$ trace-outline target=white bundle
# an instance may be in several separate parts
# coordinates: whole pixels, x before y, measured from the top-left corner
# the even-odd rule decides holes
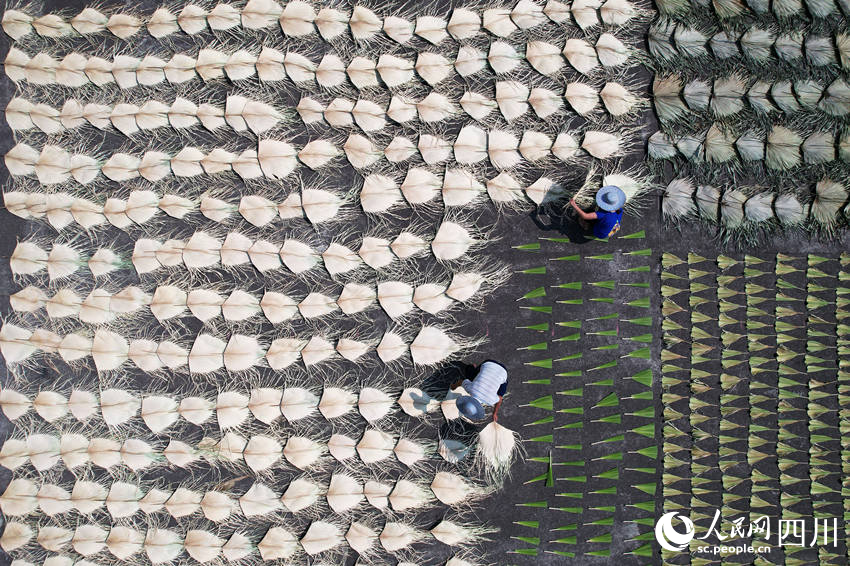
[[[402,463],[409,468],[413,468],[419,463],[428,459],[434,450],[430,443],[417,441],[406,438],[400,438],[393,451],[397,459]]]
[[[628,24],[630,20],[638,15],[637,9],[627,0],[606,0],[600,8],[600,13],[602,21],[607,25],[612,26],[623,26]]]
[[[637,97],[633,94],[625,87],[619,83],[613,82],[607,82],[599,94],[607,110],[612,116],[619,117],[627,114],[634,108],[638,101]]]
[[[525,56],[528,62],[532,67],[543,75],[554,76],[561,72],[564,67],[565,62],[560,50],[557,46],[541,41],[531,41],[526,46],[526,51]]]
[[[5,11],[2,20],[2,26],[6,34],[16,41],[26,36],[32,32],[33,28],[33,18],[23,11],[11,9]]]
[[[567,91],[563,97],[552,90],[540,87],[535,87],[531,89],[528,95],[528,102],[531,107],[539,118],[544,119],[549,117],[555,114],[563,112],[564,104],[564,99],[569,92],[570,85],[567,85]]]
[[[512,20],[510,10],[506,8],[493,8],[484,10],[482,20],[484,29],[498,37],[507,37],[518,29],[516,25]]]
[[[312,524],[323,523],[322,529],[327,529],[319,538],[318,531],[311,526],[301,543],[283,527],[273,526],[269,528],[262,540],[255,546],[248,537],[238,532],[233,533],[226,542],[212,531],[197,529],[189,529],[184,532],[152,527],[98,525],[93,523],[81,523],[71,530],[55,526],[39,526],[35,531],[24,523],[10,523],[0,542],[5,551],[12,551],[22,547],[34,538],[43,551],[62,552],[72,548],[75,553],[87,558],[105,550],[116,559],[123,561],[130,560],[142,554],[153,564],[171,563],[184,551],[196,561],[202,563],[214,562],[221,555],[232,561],[246,558],[255,553],[268,560],[290,557],[300,550],[329,549],[326,538],[332,527],[341,541],[341,530],[331,524],[317,521]],[[47,558],[45,564],[66,564],[61,560]],[[89,560],[79,560],[85,564],[90,564]]]
[[[523,60],[523,56],[516,51],[510,44],[503,41],[496,41],[491,44],[487,57],[488,63],[496,74],[504,74],[509,73],[518,67]]]
[[[488,156],[492,165],[498,169],[508,169],[518,165],[521,161],[521,157],[518,151],[519,147],[519,140],[511,133],[507,131],[494,129],[488,132],[488,144],[487,148]]]
[[[298,551],[299,547],[298,542],[294,535],[282,527],[272,527],[266,533],[262,540],[258,543],[257,548],[261,558],[266,561],[291,558]]]
[[[388,552],[393,553],[403,550],[419,541],[426,536],[425,532],[405,523],[387,521],[378,538],[383,548]]]
[[[590,130],[585,132],[581,146],[588,154],[597,159],[607,159],[620,154],[622,139],[615,134],[600,131]]]
[[[627,62],[631,55],[631,49],[611,33],[607,32],[601,35],[597,41],[595,48],[598,59],[601,65],[605,67],[615,67],[623,65]]]
[[[397,512],[404,512],[414,510],[420,510],[430,505],[433,498],[423,487],[412,481],[404,479],[398,479],[388,496],[389,503],[393,510]]]
[[[450,35],[456,40],[462,40],[472,38],[480,32],[482,22],[481,16],[470,9],[461,7],[453,9],[452,14],[447,24],[446,28]]]
[[[300,544],[304,551],[311,556],[329,551],[334,548],[342,544],[344,540],[342,530],[337,525],[324,521],[315,521],[310,524],[307,531],[301,539]]]
[[[414,67],[421,79],[426,82],[429,86],[433,87],[440,83],[447,78],[453,69],[452,63],[440,54],[431,52],[420,52],[417,57],[416,63]]]
[[[79,434],[63,434],[58,436],[41,434],[29,435],[26,442],[11,441],[6,443],[0,451],[0,460],[3,466],[15,470],[28,462],[39,472],[49,470],[62,461],[65,468],[71,470],[89,464],[109,470],[123,464],[135,472],[163,462],[169,455],[140,439],[128,438],[121,442],[111,439],[97,437],[89,439]]]
[[[469,45],[464,45],[459,48],[455,58],[454,67],[457,73],[463,77],[466,77],[482,71],[487,63],[486,55],[478,49]]]
[[[384,511],[389,510],[389,495],[392,490],[392,486],[386,483],[373,480],[368,480],[363,487],[363,492],[368,503],[377,509]]]
[[[333,511],[337,513],[341,513],[352,509],[359,505],[364,498],[363,487],[356,479],[345,473],[337,473],[332,473],[326,495],[328,504]],[[337,455],[332,448],[331,452],[337,458]]]
[[[566,41],[565,46],[562,52],[564,56],[573,68],[581,74],[587,75],[593,71],[599,65],[599,61],[596,50],[590,43],[583,39],[571,38]]]
[[[523,135],[519,145],[519,151],[526,160],[533,162],[542,160],[550,155],[553,141],[549,136],[544,133],[535,131],[527,130]]]
[[[513,120],[525,114],[528,110],[528,101],[530,93],[529,89],[524,85],[517,81],[498,81],[496,84],[496,102],[503,116],[509,121]]]
[[[376,174],[371,174],[366,176],[363,183],[363,187],[360,192],[360,200],[363,210],[368,213],[373,213],[386,212],[401,202],[402,196],[397,184],[393,179],[384,175]]]
[[[419,16],[416,20],[414,34],[434,45],[437,45],[448,37],[446,20],[435,16]]]
[[[451,168],[446,170],[442,184],[441,195],[445,206],[450,207],[470,205],[477,201],[484,193],[484,187],[478,179],[469,171],[464,169]],[[457,146],[455,150],[457,156]],[[483,152],[483,146],[480,151]]]
[[[412,61],[386,53],[383,53],[378,59],[374,67],[380,76],[385,85],[391,88],[400,86],[408,83],[413,80],[415,67]],[[428,58],[423,60],[421,67],[423,73],[428,73],[430,70],[426,65]],[[434,70],[434,78],[439,77],[438,70]]]
[[[458,505],[467,504],[486,495],[488,491],[471,483],[464,477],[452,472],[441,471],[434,474],[434,479],[431,483],[431,491],[440,502],[453,506]]]
[[[383,28],[384,33],[399,44],[405,44],[413,37],[416,24],[397,16],[389,16],[384,19]],[[433,34],[434,39],[438,39],[439,29],[437,26],[428,24],[428,20],[432,18],[426,16],[425,27],[427,31],[423,29],[426,34]]]
[[[461,164],[471,164],[479,162],[486,158],[486,146],[487,132],[473,125],[467,125],[462,128],[454,142],[453,149],[456,161]]]
[[[486,475],[492,483],[501,484],[509,474],[512,465],[520,448],[517,442],[518,436],[515,432],[500,425],[496,422],[492,422],[483,429],[479,434],[476,452],[476,461],[483,469]]]

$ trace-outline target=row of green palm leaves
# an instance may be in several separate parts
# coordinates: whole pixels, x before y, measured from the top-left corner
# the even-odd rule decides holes
[[[614,378],[604,376],[606,371],[615,368],[621,356],[649,360],[652,335],[642,330],[652,324],[651,317],[641,316],[650,303],[648,297],[630,301],[620,307],[629,313],[611,313],[587,319],[556,321],[587,313],[583,304],[615,305],[614,293],[618,287],[644,289],[650,287],[647,281],[631,282],[604,280],[569,282],[535,288],[521,296],[522,308],[549,315],[547,322],[520,327],[542,333],[554,328],[564,336],[518,348],[525,351],[560,350],[562,345],[575,344],[568,355],[532,361],[526,365],[553,369],[553,378],[525,381],[530,384],[549,386],[554,380],[561,389],[554,395],[545,395],[523,405],[534,410],[528,426],[549,428],[551,433],[531,439],[551,443],[554,449],[546,454],[529,459],[545,466],[544,472],[525,481],[555,488],[555,500],[522,503],[522,507],[540,507],[555,513],[551,531],[541,537],[539,520],[520,520],[516,525],[536,531],[533,536],[514,537],[526,545],[516,550],[518,554],[536,556],[543,537],[550,542],[545,552],[568,558],[576,556],[580,530],[595,533],[581,541],[592,545],[587,555],[606,557],[611,556],[616,508],[607,504],[608,496],[634,490],[634,494],[628,494],[631,508],[643,516],[632,519],[644,532],[627,541],[633,548],[628,553],[640,557],[651,557],[656,491],[654,476],[658,447],[653,443],[655,411],[652,400],[652,371],[648,367],[630,378],[647,387],[645,392],[622,399],[617,391]],[[635,347],[587,370],[575,369],[562,372],[564,362],[581,368],[582,352],[619,350],[622,327],[637,328],[638,334],[624,339]],[[613,426],[600,437],[595,431],[593,447],[604,452],[591,458],[598,465],[607,464],[602,472],[589,475],[583,453],[587,449],[586,442],[559,444],[559,439],[581,434],[587,423],[595,427]],[[611,261],[615,254],[555,257],[556,261]],[[593,335],[609,338],[608,343],[594,348],[582,347],[582,338]],[[647,424],[625,430],[621,425],[625,414],[648,420]],[[630,461],[629,473],[636,478],[624,486],[619,462]],[[574,417],[574,421],[553,428],[554,411]],[[603,329],[592,332],[581,329],[589,321],[602,321]],[[599,291],[591,297],[576,299],[577,292],[587,288]],[[582,407],[585,394],[600,399],[587,410]],[[625,252],[638,259],[650,256],[650,249]],[[634,273],[649,273],[648,264],[622,270]],[[548,269],[544,267],[520,272],[535,275],[547,274]],[[627,407],[635,402],[643,407],[630,412]],[[644,445],[636,450],[624,450],[625,445]],[[640,231],[629,238],[644,238],[646,233]],[[539,409],[552,414],[539,419]],[[589,482],[602,486],[588,491]],[[530,300],[545,298],[551,305]],[[582,385],[584,378],[599,375]]]

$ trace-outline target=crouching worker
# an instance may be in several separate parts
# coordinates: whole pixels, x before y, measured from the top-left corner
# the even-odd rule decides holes
[[[620,230],[623,211],[627,195],[617,186],[604,186],[596,193],[596,204],[599,210],[592,212],[586,212],[577,205],[574,198],[570,200],[570,204],[576,211],[579,217],[579,222],[584,230],[591,231],[591,221],[593,236],[600,239],[610,238]]]
[[[452,389],[462,386],[467,394],[456,399],[456,405],[461,416],[472,422],[479,422],[486,419],[490,406],[493,410],[493,422],[498,420],[498,411],[507,387],[507,369],[499,363],[488,359],[480,365],[477,375],[471,380],[465,379],[452,385]]]

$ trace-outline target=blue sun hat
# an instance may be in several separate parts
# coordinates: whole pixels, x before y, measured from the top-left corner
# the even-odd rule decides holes
[[[601,188],[596,195],[596,201],[598,206],[603,210],[610,212],[614,212],[621,209],[624,205],[626,201],[626,195],[618,186],[609,185]]]
[[[461,415],[466,418],[472,421],[479,421],[485,418],[486,414],[483,405],[478,400],[471,396],[465,395],[456,399],[456,405]]]

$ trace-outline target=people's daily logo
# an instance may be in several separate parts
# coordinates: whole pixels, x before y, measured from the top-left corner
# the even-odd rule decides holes
[[[837,518],[814,517],[811,522],[801,518],[779,519],[773,525],[770,517],[766,516],[756,517],[747,525],[744,516],[738,517],[724,524],[720,510],[716,509],[711,525],[701,536],[697,536],[695,524],[689,517],[673,512],[664,513],[655,524],[655,537],[660,546],[667,551],[676,552],[686,551],[701,555],[761,554],[770,553],[773,543],[778,547],[832,546],[837,549],[839,533],[839,522]],[[771,542],[772,534],[775,538],[775,542]],[[699,541],[692,546],[694,540]]]
[[[662,548],[671,551],[682,551],[691,541],[695,535],[695,528],[693,523],[687,516],[679,515],[675,512],[670,512],[663,515],[657,522],[655,528],[655,535],[658,542]],[[675,518],[684,526],[684,532],[677,531],[673,524]]]

